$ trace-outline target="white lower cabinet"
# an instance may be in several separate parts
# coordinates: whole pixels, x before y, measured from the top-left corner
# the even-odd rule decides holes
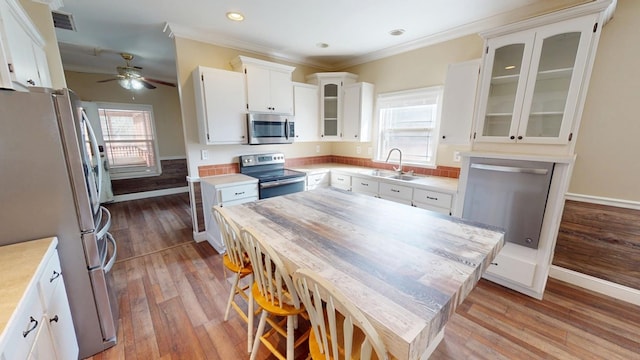
[[[484,276],[491,281],[496,276],[527,287],[533,286],[535,275],[537,265],[533,254],[523,256],[519,256],[515,250],[519,250],[527,252],[534,252],[530,250],[515,244],[506,243],[503,248],[494,259],[491,264],[487,269]]]
[[[356,193],[360,193],[377,197],[379,196],[379,182],[369,178],[352,176],[352,191]]]
[[[405,186],[383,182],[379,186],[379,196],[380,198],[408,205],[412,205],[413,188],[409,186]]]
[[[452,195],[430,190],[420,189],[414,189],[412,205],[416,207],[434,211],[449,215],[450,215],[452,202]]]
[[[5,330],[4,334],[0,339],[0,359],[6,360],[21,359],[54,359],[65,360],[78,358],[79,350],[57,252],[57,238],[37,240],[43,249],[48,248],[42,259],[32,259],[41,263],[35,268],[36,272],[31,279],[21,300],[17,305],[13,315]],[[32,242],[27,242],[8,246],[22,246],[26,249]],[[20,279],[27,280],[29,274],[24,274]],[[16,266],[16,271],[22,270],[22,266]],[[30,252],[29,249],[20,252]],[[52,241],[56,242],[50,247]]]
[[[330,171],[308,174],[306,178],[306,190],[311,190],[322,187],[328,187],[330,182]]]
[[[336,173],[332,171],[331,174],[331,178],[330,185],[333,187],[344,190],[351,191],[351,178],[353,178],[349,175],[346,175],[342,173]]]
[[[230,174],[201,178],[201,192],[206,236],[207,240],[217,252],[222,253],[226,250],[221,235],[220,230],[212,212],[212,207],[217,205],[226,206],[232,206],[258,200],[259,196],[258,179],[240,174]]]

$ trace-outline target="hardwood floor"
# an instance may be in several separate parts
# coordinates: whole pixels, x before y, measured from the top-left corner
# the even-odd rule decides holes
[[[90,359],[247,359],[245,324],[233,311],[228,322],[223,322],[224,308],[230,285],[224,279],[220,256],[206,243],[196,243],[191,240],[188,194],[179,194],[166,197],[134,201],[111,205],[114,229],[118,229],[116,239],[126,251],[114,267],[113,272],[120,308],[118,345]],[[431,358],[438,359],[640,359],[640,307],[635,306],[550,279],[543,302],[533,299],[490,282],[482,280],[449,321],[444,339]],[[273,359],[262,346],[257,359]]]

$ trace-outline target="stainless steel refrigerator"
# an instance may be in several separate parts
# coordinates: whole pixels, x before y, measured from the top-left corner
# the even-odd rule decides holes
[[[59,242],[58,249],[81,358],[90,356],[114,345],[116,341],[118,314],[114,290],[110,284],[110,270],[115,260],[117,251],[116,242],[108,231],[111,223],[110,213],[100,205],[101,162],[96,140],[89,122],[78,98],[68,90],[37,89],[31,92],[0,91],[0,205],[0,245],[4,245],[57,235]]]

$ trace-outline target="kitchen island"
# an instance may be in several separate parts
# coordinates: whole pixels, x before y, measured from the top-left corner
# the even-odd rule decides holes
[[[282,258],[291,274],[298,268],[306,268],[316,271],[336,285],[365,313],[381,336],[391,355],[400,360],[427,358],[442,338],[446,322],[471,291],[503,244],[503,233],[497,229],[468,222],[433,212],[376,198],[329,188],[296,193],[225,208],[225,213],[242,228],[252,228],[257,235],[265,239]]]

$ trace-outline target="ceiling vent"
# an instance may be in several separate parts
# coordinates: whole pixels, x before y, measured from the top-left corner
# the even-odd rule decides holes
[[[72,14],[55,11],[52,11],[53,22],[55,28],[65,29],[67,30],[76,31],[75,23]]]

